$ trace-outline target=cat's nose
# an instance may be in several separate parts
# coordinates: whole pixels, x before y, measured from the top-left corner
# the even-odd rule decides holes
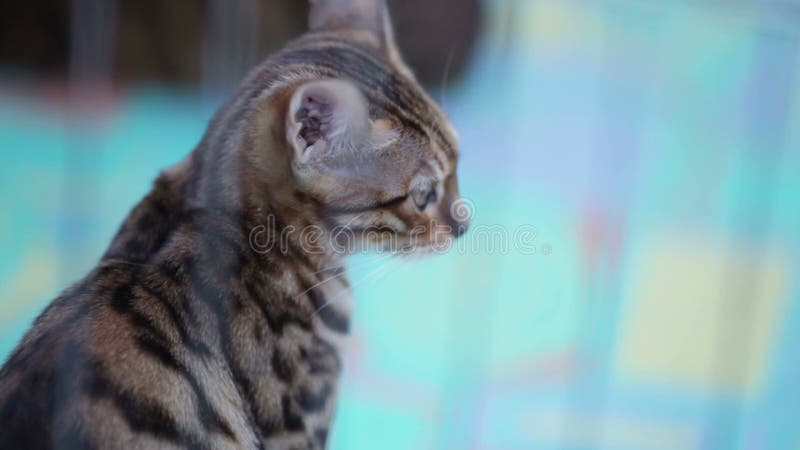
[[[441,203],[440,213],[446,223],[449,227],[449,231],[452,237],[457,239],[465,234],[468,230],[473,212],[473,204],[460,196],[456,176],[450,176],[445,183],[445,194]]]
[[[469,226],[468,222],[467,224],[461,224],[453,228],[451,232],[454,238],[459,238],[465,234],[469,227]]]
[[[461,199],[459,199],[452,203],[444,214],[446,222],[449,228],[450,233],[454,238],[458,238],[464,235],[467,231],[470,224],[471,212],[466,207]]]

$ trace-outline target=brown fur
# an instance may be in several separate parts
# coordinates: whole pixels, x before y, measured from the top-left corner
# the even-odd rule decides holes
[[[316,11],[315,31],[295,42],[251,73],[235,97],[216,115],[198,148],[182,163],[162,173],[150,193],[129,215],[96,269],[52,303],[37,320],[0,372],[0,448],[248,448],[289,449],[324,448],[333,413],[341,363],[340,348],[349,327],[349,288],[342,268],[344,255],[332,248],[334,230],[344,227],[359,239],[375,239],[374,230],[393,234],[405,249],[424,249],[453,237],[436,229],[437,223],[465,227],[451,216],[450,207],[458,199],[455,142],[445,117],[414,81],[396,53],[386,20],[353,30],[344,26],[338,13],[327,22],[324,0]],[[316,146],[298,147],[287,134],[297,116],[293,110],[308,84],[334,78],[357,88],[353,101],[362,101],[369,117],[361,125],[366,141],[347,135],[340,139],[319,131],[303,136],[326,136]],[[253,246],[253,231],[268,225],[259,244],[276,244],[284,230],[315,226],[324,237],[312,245],[292,233],[283,245],[264,252]],[[421,209],[410,199],[418,181],[434,185],[436,201]],[[357,18],[366,1],[331,0]],[[373,136],[389,137],[373,148]]]

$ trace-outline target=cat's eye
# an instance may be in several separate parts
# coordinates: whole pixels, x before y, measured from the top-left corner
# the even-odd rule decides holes
[[[438,198],[435,188],[431,187],[432,188],[415,191],[412,196],[414,203],[418,210],[423,211],[429,205],[436,202]]]

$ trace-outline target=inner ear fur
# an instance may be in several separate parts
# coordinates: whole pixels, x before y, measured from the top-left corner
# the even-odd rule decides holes
[[[306,83],[297,88],[292,96],[287,114],[287,138],[295,151],[296,157],[300,162],[330,154],[352,146],[359,139],[363,139],[368,134],[369,124],[366,101],[357,87],[348,81],[340,80],[324,80]]]

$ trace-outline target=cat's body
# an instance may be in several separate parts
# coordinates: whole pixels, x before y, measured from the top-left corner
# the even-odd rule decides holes
[[[196,150],[183,162],[161,174],[150,193],[128,217],[97,268],[46,308],[0,371],[0,449],[9,448],[208,448],[323,449],[331,425],[341,364],[341,346],[349,328],[350,290],[342,269],[344,252],[336,250],[344,229],[351,239],[374,240],[374,231],[390,234],[397,249],[424,249],[462,233],[464,226],[449,211],[458,198],[453,137],[442,114],[417,86],[395,52],[382,3],[369,0],[329,0],[316,3],[312,11],[312,33],[295,42],[252,72],[237,94],[217,115]],[[442,235],[437,223],[458,227]]]
[[[341,363],[337,344],[347,331],[346,281],[338,277],[311,289],[338,269],[324,270],[325,263],[299,257],[299,249],[261,254],[249,249],[247,230],[253,228],[238,211],[188,211],[177,192],[186,187],[166,174],[132,216],[97,269],[53,303],[39,319],[3,369],[0,396],[2,400],[0,439],[3,448],[209,448],[258,448],[262,440],[277,448],[305,448],[306,438],[322,449],[333,409],[337,377]],[[336,296],[338,301],[315,314],[323,299]]]

